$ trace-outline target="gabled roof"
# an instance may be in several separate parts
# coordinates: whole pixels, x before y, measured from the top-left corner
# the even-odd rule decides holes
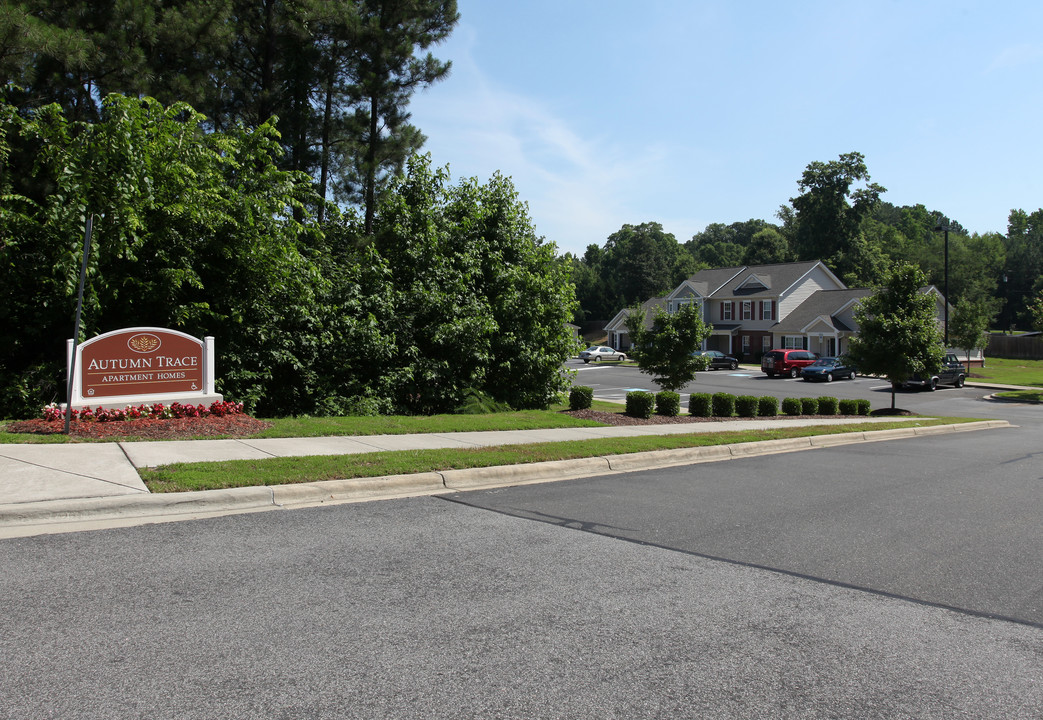
[[[802,333],[819,318],[827,319],[839,331],[854,331],[837,316],[853,303],[873,293],[871,288],[850,288],[841,290],[821,290],[813,293],[784,319],[771,328],[774,333]]]
[[[697,292],[700,296],[707,298],[711,296],[718,290],[744,270],[746,266],[707,269],[698,271],[687,279],[670,296],[675,296],[680,289],[687,285]]]
[[[637,312],[644,314],[644,326],[650,329],[652,320],[655,314],[655,307],[666,308],[668,297],[657,297],[646,301],[641,305]],[[612,330],[626,330],[625,321],[628,315],[631,311],[631,308],[625,308],[619,311],[605,327]]]
[[[726,298],[735,297],[778,297],[784,294],[818,266],[836,282],[838,287],[843,287],[843,283],[820,261],[804,261],[798,262],[701,270],[689,277],[681,287],[687,284],[704,297]]]

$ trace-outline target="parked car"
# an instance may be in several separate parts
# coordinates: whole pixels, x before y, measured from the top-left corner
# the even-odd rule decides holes
[[[856,372],[854,367],[847,363],[842,358],[830,357],[822,357],[801,370],[801,376],[806,381],[820,381],[831,382],[837,378],[854,379]]]
[[[762,357],[761,368],[770,378],[779,375],[788,375],[792,378],[796,378],[800,373],[802,368],[812,364],[819,356],[815,353],[804,350],[776,349],[765,353]]]
[[[738,366],[738,362],[737,358],[725,354],[716,350],[706,350],[693,353],[693,355],[708,357],[710,360],[709,369],[726,369],[735,370]]]
[[[966,379],[966,369],[955,353],[947,353],[943,367],[938,374],[925,378],[914,376],[899,386],[903,388],[910,388],[927,389],[934,392],[940,384],[948,384],[958,388],[963,387]]]
[[[604,346],[592,346],[580,352],[579,357],[584,363],[595,362],[606,360],[623,361],[627,359],[626,354],[622,352],[617,351],[610,347]]]

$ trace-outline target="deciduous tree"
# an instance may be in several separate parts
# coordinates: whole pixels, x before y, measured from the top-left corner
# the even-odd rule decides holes
[[[841,276],[849,275],[858,280],[866,271],[866,257],[868,250],[858,245],[863,242],[861,225],[879,201],[879,196],[886,191],[882,186],[871,182],[863,154],[856,152],[840,155],[839,160],[827,162],[815,161],[807,166],[798,184],[801,194],[790,200],[793,212],[783,214],[789,221],[790,242],[798,260],[822,260]],[[861,187],[851,188],[857,183],[861,183]]]
[[[970,354],[972,350],[979,347],[984,349],[988,340],[987,331],[990,322],[995,313],[991,302],[983,296],[977,297],[965,297],[956,303],[949,319],[949,336],[952,346],[966,349],[968,366],[970,362]]]
[[[861,373],[878,375],[886,378],[892,383],[891,408],[895,409],[895,387],[914,376],[926,377],[937,372],[943,363],[944,351],[937,320],[934,294],[922,292],[926,279],[923,272],[911,264],[904,263],[893,266],[886,275],[883,283],[855,309],[855,317],[859,327],[858,334],[850,340],[848,356]]]
[[[706,369],[709,358],[694,354],[700,350],[702,341],[709,336],[711,329],[702,319],[700,307],[693,303],[686,303],[672,314],[658,307],[649,328],[645,328],[645,315],[634,308],[625,322],[633,344],[631,353],[642,372],[651,375],[654,381],[663,389],[676,391],[695,380],[697,371]]]

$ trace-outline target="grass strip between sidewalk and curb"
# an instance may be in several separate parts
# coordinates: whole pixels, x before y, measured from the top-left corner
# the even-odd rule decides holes
[[[138,471],[152,493],[178,492],[303,483],[339,479],[363,478],[524,464],[683,448],[690,448],[826,435],[966,423],[974,418],[923,418],[838,426],[829,425],[761,430],[642,436],[500,446],[480,448],[391,451],[344,455],[329,455],[174,464]]]

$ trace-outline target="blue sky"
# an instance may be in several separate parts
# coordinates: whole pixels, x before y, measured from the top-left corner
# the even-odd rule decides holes
[[[846,152],[863,152],[873,181],[888,188],[882,198],[897,205],[920,204],[948,214],[973,232],[1005,232],[1009,210],[1043,207],[1043,2],[846,2],[715,1],[459,0],[460,22],[449,40],[434,49],[436,57],[453,60],[451,77],[413,97],[413,121],[429,137],[424,149],[455,178],[488,179],[496,170],[511,177],[540,234],[562,251],[581,255],[589,243],[600,245],[624,223],[659,222],[682,243],[713,222],[728,223],[755,218],[776,221],[775,211],[797,193],[797,182],[808,162],[834,160]]]

